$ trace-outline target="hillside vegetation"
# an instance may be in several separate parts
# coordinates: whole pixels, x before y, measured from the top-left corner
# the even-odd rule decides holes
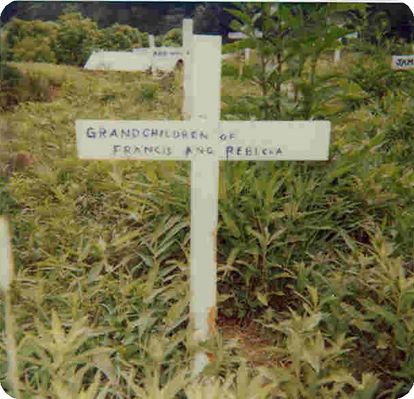
[[[240,162],[220,164],[220,221],[218,234],[219,324],[216,336],[202,345],[213,360],[199,380],[191,379],[191,359],[197,348],[188,325],[189,283],[189,163],[181,162],[80,161],[75,152],[75,119],[181,119],[182,92],[180,71],[160,77],[142,73],[90,72],[75,67],[25,63],[13,64],[22,76],[5,102],[1,117],[1,147],[0,212],[11,219],[17,272],[12,291],[12,307],[16,328],[18,376],[21,398],[195,398],[359,398],[397,398],[407,392],[414,381],[414,141],[414,73],[391,71],[389,58],[347,53],[345,62],[334,68],[326,55],[316,73],[320,79],[334,71],[327,95],[322,93],[312,105],[318,117],[333,121],[329,162]],[[252,80],[248,66],[240,77],[236,63],[223,64],[222,93],[222,119],[250,119],[258,113],[261,90]],[[2,340],[1,384],[8,390],[6,352],[7,342]],[[6,321],[1,315],[1,330]]]

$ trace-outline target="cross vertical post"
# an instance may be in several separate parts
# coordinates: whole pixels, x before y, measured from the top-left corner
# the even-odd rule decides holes
[[[215,331],[216,300],[216,240],[218,213],[218,197],[219,163],[218,157],[212,158],[198,158],[193,160],[191,166],[191,284],[190,317],[194,330],[194,336],[196,340],[205,340]],[[208,130],[214,134],[218,131],[220,116],[221,48],[221,37],[197,35],[193,37],[193,57],[198,61],[191,64],[192,86],[192,93],[197,93],[192,102],[192,120],[206,123]],[[193,367],[193,374],[199,374],[208,362],[207,354],[201,352],[196,354]]]

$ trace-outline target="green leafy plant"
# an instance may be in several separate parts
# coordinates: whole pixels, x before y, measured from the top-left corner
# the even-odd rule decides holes
[[[181,29],[177,28],[174,28],[170,30],[164,35],[162,45],[165,46],[180,47],[182,44],[182,33]]]
[[[141,88],[139,96],[142,101],[146,101],[148,102],[156,100],[158,93],[159,88],[158,85],[154,84],[146,84],[141,86]]]

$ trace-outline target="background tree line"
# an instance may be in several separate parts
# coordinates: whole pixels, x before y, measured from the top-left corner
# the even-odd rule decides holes
[[[7,24],[2,32],[2,60],[21,62],[40,62],[59,63],[73,65],[83,65],[93,50],[131,50],[135,48],[145,47],[149,46],[148,34],[128,25],[116,23],[100,30],[95,20],[83,17],[79,12],[69,12],[61,15],[56,22],[50,21],[34,20],[30,21],[14,18]],[[164,35],[156,36],[156,45],[181,46],[181,28],[173,28]]]
[[[69,12],[61,15],[56,22],[37,20],[27,21],[15,18],[8,23],[2,33],[2,58],[11,61],[25,61],[59,63],[74,65],[83,65],[94,49],[119,50],[129,50],[135,47],[140,47],[148,45],[148,35],[128,25],[115,24],[100,30],[96,22],[88,18],[84,18],[79,12]]]
[[[1,23],[5,24],[13,18],[18,18],[26,20],[35,20],[35,19],[56,21],[66,11],[79,12],[85,17],[90,18],[96,22],[101,29],[117,23],[129,25],[145,32],[156,35],[163,35],[173,28],[180,27],[183,18],[190,17],[194,19],[195,32],[220,34],[226,36],[230,29],[232,17],[226,10],[236,7],[233,3],[195,2],[99,2],[86,1],[77,2],[49,1],[15,1],[7,6],[1,16]],[[369,12],[372,17],[379,12],[385,12],[389,21],[389,33],[403,37],[407,39],[413,36],[414,20],[413,15],[408,6],[402,3],[396,3],[383,4],[369,4]]]
[[[242,21],[233,11],[237,9],[237,5],[229,3],[141,3],[119,3],[81,2],[70,4],[63,2],[14,2],[7,7],[2,16],[3,27],[1,31],[1,59],[9,61],[26,61],[60,63],[74,65],[83,65],[93,50],[127,50],[148,45],[148,34],[156,34],[156,45],[177,46],[181,45],[181,24],[184,17],[193,17],[195,32],[221,34],[225,43],[229,31],[243,28],[234,26],[234,19]],[[414,21],[411,11],[404,4],[368,5],[364,14],[365,28],[361,32],[366,42],[379,41],[375,33],[379,29],[386,38],[394,36],[412,40]],[[325,4],[297,4],[284,4],[287,9],[300,9],[304,16],[315,13],[323,18],[323,10],[329,6]],[[354,19],[362,16],[357,13]]]

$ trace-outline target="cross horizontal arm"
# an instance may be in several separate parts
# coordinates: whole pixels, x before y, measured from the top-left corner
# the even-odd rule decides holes
[[[80,158],[87,159],[126,159],[149,160],[191,160],[197,158],[209,158],[223,160],[264,160],[268,161],[285,160],[327,160],[329,153],[330,121],[220,121],[218,128],[214,129],[207,122],[197,121],[146,121],[76,120],[76,126],[78,153]]]

